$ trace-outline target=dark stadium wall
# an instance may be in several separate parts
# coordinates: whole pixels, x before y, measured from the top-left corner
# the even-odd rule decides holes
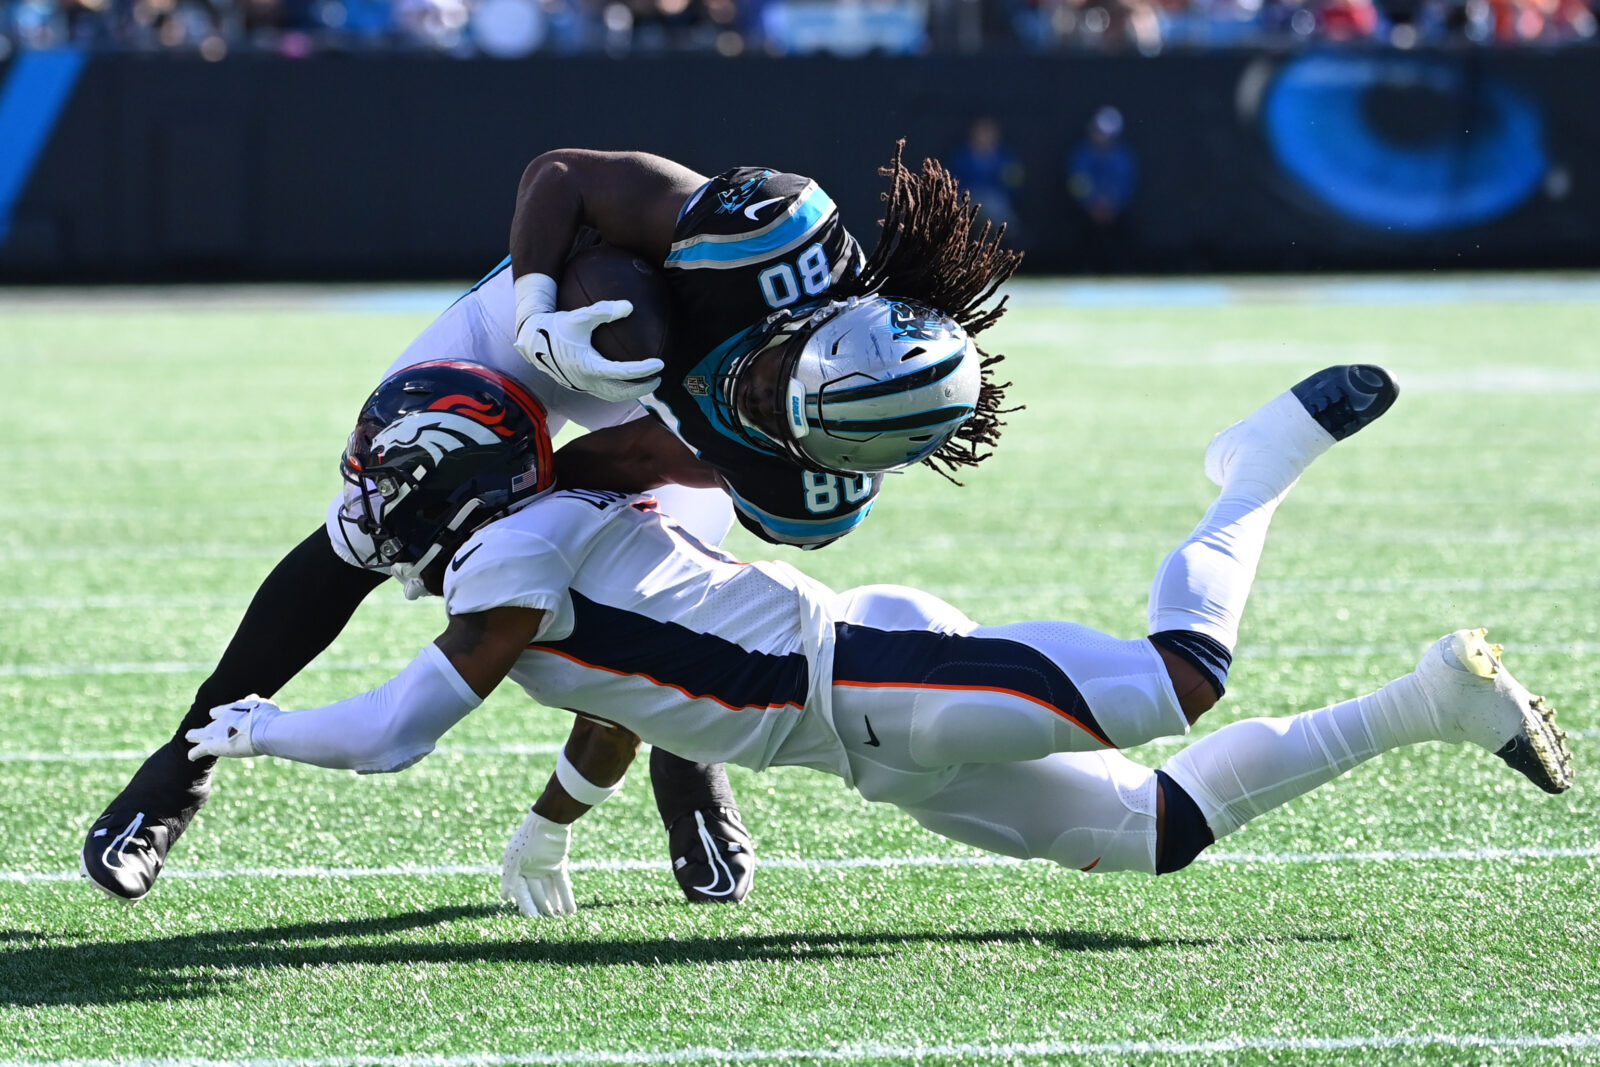
[[[1139,168],[1138,190],[1117,232],[1110,269],[1160,272],[1600,266],[1600,51],[1458,53],[1182,54],[1159,57],[988,55],[868,60],[723,58],[709,56],[543,57],[521,62],[461,61],[418,55],[231,56],[219,63],[165,55],[94,55],[66,74],[23,70],[27,53],[0,67],[0,144],[36,143],[36,150],[0,165],[0,280],[109,281],[445,277],[478,274],[503,256],[513,191],[523,164],[541,150],[562,145],[653,149],[708,172],[742,162],[803,171],[825,184],[862,240],[871,242],[881,185],[875,171],[901,136],[911,158],[952,152],[975,117],[994,116],[1028,172],[1017,198],[1034,272],[1106,269],[1107,260],[1087,257],[1081,213],[1066,192],[1064,159],[1099,106],[1118,106]]]

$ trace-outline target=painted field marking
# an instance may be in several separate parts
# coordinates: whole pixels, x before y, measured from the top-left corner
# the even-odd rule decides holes
[[[1288,865],[1347,863],[1396,863],[1541,861],[1555,859],[1591,859],[1600,857],[1600,846],[1550,848],[1532,846],[1521,848],[1488,848],[1441,850],[1390,850],[1262,853],[1240,852],[1202,853],[1196,862],[1231,864]],[[162,879],[205,880],[240,878],[279,879],[349,879],[379,877],[419,878],[499,875],[498,864],[444,864],[365,867],[282,867],[195,869],[169,868],[163,872]],[[1029,862],[1000,856],[970,856],[858,857],[842,859],[764,858],[759,861],[762,869],[810,871],[964,867],[969,868],[1020,866]],[[665,870],[668,865],[664,860],[574,860],[569,868],[576,871],[617,872]],[[76,881],[84,876],[75,871],[0,871],[0,882],[29,884]]]
[[[867,1043],[810,1048],[736,1049],[691,1048],[670,1050],[570,1050],[549,1052],[471,1053],[452,1055],[343,1056],[306,1058],[254,1057],[245,1059],[175,1058],[123,1059],[0,1059],[0,1067],[293,1067],[573,1067],[602,1064],[663,1065],[704,1063],[841,1062],[874,1059],[898,1059],[937,1062],[961,1058],[1009,1060],[1028,1058],[1207,1055],[1258,1051],[1305,1052],[1439,1048],[1466,1049],[1588,1049],[1600,1047],[1600,1033],[1579,1032],[1553,1035],[1450,1034],[1360,1035],[1291,1038],[1242,1035],[1211,1040],[1055,1041],[898,1045]]]
[[[0,751],[0,763],[83,763],[143,760],[151,754],[147,749],[121,749],[117,750],[93,750],[80,752],[16,751]],[[441,746],[434,751],[433,756],[552,756],[563,749],[565,742],[518,744]]]

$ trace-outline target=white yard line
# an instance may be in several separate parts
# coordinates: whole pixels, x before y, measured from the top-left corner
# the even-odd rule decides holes
[[[1212,1055],[1247,1052],[1317,1052],[1346,1050],[1453,1049],[1590,1049],[1600,1047],[1600,1032],[1551,1035],[1511,1034],[1386,1034],[1322,1037],[1233,1036],[1214,1040],[1053,1041],[914,1045],[867,1043],[811,1048],[736,1049],[694,1048],[662,1050],[579,1050],[441,1055],[346,1056],[305,1058],[258,1057],[235,1059],[0,1059],[0,1067],[293,1067],[575,1067],[600,1064],[667,1065],[700,1063],[847,1062],[875,1059],[900,1059],[936,1062],[961,1058],[1002,1060],[1075,1057]]]
[[[148,674],[210,673],[216,666],[215,660],[200,661],[152,661],[80,663],[0,664],[0,678],[15,677],[27,678]],[[375,670],[399,671],[411,662],[411,657],[363,661],[345,661],[315,662],[300,673],[329,672],[345,672]]]
[[[1385,850],[1306,852],[1230,852],[1202,853],[1197,862],[1232,864],[1287,865],[1349,863],[1362,864],[1532,861],[1600,858],[1600,846],[1560,848],[1531,847],[1436,850]],[[162,879],[205,880],[240,878],[279,879],[348,879],[378,877],[425,878],[499,874],[498,864],[445,864],[368,867],[277,867],[201,869],[167,868]],[[859,857],[840,859],[764,857],[758,861],[763,870],[797,870],[804,871],[1017,866],[1026,863],[1003,856],[970,856]],[[619,872],[667,869],[664,860],[578,860],[569,866],[576,871]],[[78,871],[0,871],[0,882],[29,884],[73,881],[83,877]]]

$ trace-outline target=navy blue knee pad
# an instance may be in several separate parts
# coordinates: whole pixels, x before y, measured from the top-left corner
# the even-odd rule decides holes
[[[1148,639],[1159,648],[1169,651],[1182,658],[1205,676],[1214,688],[1219,698],[1224,694],[1227,675],[1231,665],[1231,654],[1227,647],[1209,636],[1191,631],[1167,630],[1151,634]]]
[[[1164,798],[1164,826],[1157,857],[1156,874],[1161,875],[1184,869],[1207,847],[1214,843],[1215,838],[1198,807],[1190,795],[1168,775],[1156,769],[1158,788]]]

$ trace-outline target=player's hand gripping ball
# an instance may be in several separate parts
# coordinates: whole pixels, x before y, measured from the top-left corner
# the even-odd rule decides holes
[[[627,316],[595,326],[590,340],[594,349],[609,361],[627,363],[666,358],[670,347],[671,311],[669,290],[663,276],[647,262],[629,251],[601,244],[578,252],[567,261],[557,291],[557,308],[565,312],[604,301],[627,300],[633,307]]]

